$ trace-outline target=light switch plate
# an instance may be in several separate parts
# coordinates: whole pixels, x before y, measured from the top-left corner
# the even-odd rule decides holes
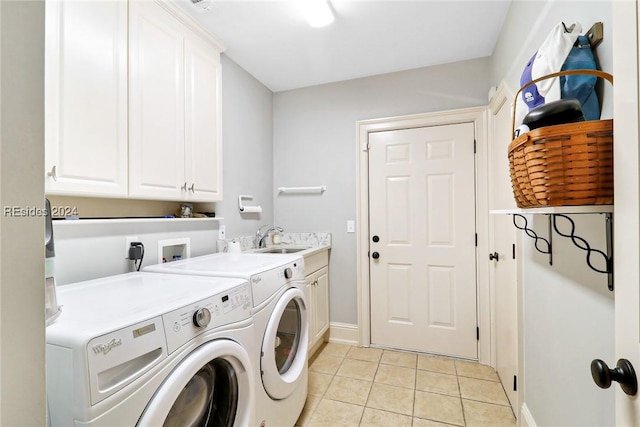
[[[226,227],[225,225],[221,225],[219,226],[218,235],[218,239],[223,240],[226,238]]]
[[[355,221],[353,220],[348,220],[347,223],[347,232],[350,233],[354,233],[355,231]]]

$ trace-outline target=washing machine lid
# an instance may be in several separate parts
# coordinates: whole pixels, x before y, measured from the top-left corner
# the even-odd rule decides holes
[[[62,313],[56,322],[47,328],[47,343],[71,346],[75,343],[86,342],[92,338],[169,312],[242,285],[247,285],[247,281],[241,279],[229,278],[201,277],[135,272],[61,286],[58,290],[58,302],[62,307]]]
[[[220,253],[216,253],[168,263],[154,265],[146,267],[143,271],[179,274],[232,277],[249,279],[254,275],[270,270],[279,268],[295,262],[303,263],[303,259],[300,255],[292,254],[280,254],[242,253],[238,254]]]

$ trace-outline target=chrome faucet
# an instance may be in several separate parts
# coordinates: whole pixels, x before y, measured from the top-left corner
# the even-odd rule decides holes
[[[254,243],[255,243],[256,248],[262,248],[266,247],[264,240],[268,236],[270,232],[275,231],[282,232],[285,230],[281,227],[276,226],[268,228],[263,234],[262,229],[270,226],[266,224],[257,229]]]

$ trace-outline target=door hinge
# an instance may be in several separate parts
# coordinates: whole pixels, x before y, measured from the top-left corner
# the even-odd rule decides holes
[[[477,340],[479,341],[480,336],[479,327],[476,327],[476,332]]]
[[[517,391],[517,377],[515,374],[513,377],[513,391]]]
[[[513,244],[512,245],[512,259],[516,260],[516,247],[515,243]]]
[[[479,234],[475,233],[475,247],[479,246],[478,245],[478,235]]]

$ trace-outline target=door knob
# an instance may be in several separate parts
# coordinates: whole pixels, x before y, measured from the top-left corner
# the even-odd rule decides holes
[[[379,259],[380,255],[378,252],[373,252],[371,256],[372,256],[373,259]]]
[[[375,243],[379,242],[380,239],[378,235],[374,235],[372,238],[373,242],[377,242]]]
[[[492,253],[494,254],[489,254],[489,259],[492,260],[499,261],[499,254],[496,252]]]
[[[635,371],[631,363],[626,359],[619,359],[615,369],[610,369],[605,362],[599,359],[596,359],[591,362],[591,372],[594,382],[601,388],[605,389],[611,386],[612,381],[615,381],[619,383],[623,391],[628,395],[632,396],[636,395],[638,388]]]

